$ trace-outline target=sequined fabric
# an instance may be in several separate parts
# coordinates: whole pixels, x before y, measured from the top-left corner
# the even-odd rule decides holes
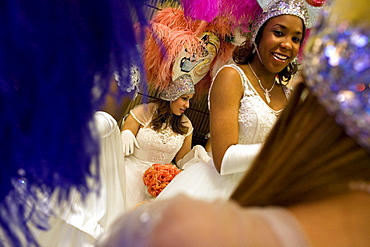
[[[174,80],[170,85],[170,86],[162,91],[159,97],[163,100],[170,101],[174,101],[184,94],[194,94],[195,90],[191,76],[187,74],[183,74]]]
[[[337,122],[345,128],[347,134],[355,138],[360,145],[370,151],[370,45],[369,41],[370,35],[370,30],[351,27],[346,22],[340,23],[330,23],[327,18],[323,18],[318,23],[314,31],[310,45],[305,55],[305,72],[306,82],[312,91],[318,98],[319,102],[325,107],[329,114],[334,115]],[[328,14],[325,10],[323,16]]]

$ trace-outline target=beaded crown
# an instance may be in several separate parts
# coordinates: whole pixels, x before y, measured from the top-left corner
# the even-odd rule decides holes
[[[256,37],[259,30],[265,22],[274,17],[282,15],[293,15],[298,17],[302,19],[304,24],[306,28],[311,28],[315,20],[317,15],[320,8],[310,5],[304,0],[258,0],[258,2],[263,11],[258,15],[256,19],[252,24],[251,30],[252,34],[251,42],[254,42]]]
[[[328,5],[322,13],[323,18],[319,20],[315,28],[311,33],[312,37],[308,42],[305,53],[304,60],[304,71],[306,82],[313,94],[316,95],[320,104],[324,106],[328,113],[334,116],[338,124],[344,127],[346,133],[357,141],[361,146],[370,152],[370,24],[366,27],[357,25],[352,25],[345,19],[338,21],[344,14],[331,11],[332,18],[328,18],[330,9]],[[356,6],[361,10],[362,6]]]
[[[183,74],[176,79],[165,89],[161,92],[159,97],[163,100],[170,101],[174,101],[184,94],[193,94],[195,93],[195,89],[192,78],[189,74]]]

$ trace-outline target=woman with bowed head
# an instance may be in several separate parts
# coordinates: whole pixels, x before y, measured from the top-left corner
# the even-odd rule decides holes
[[[124,152],[126,156],[125,160],[126,174],[126,208],[129,209],[136,206],[137,204],[150,198],[146,188],[143,182],[143,174],[152,164],[166,164],[171,163],[173,159],[177,162],[188,152],[191,150],[192,136],[193,128],[191,122],[184,113],[190,105],[190,100],[195,92],[193,82],[187,77],[176,79],[167,90],[162,91],[159,98],[149,103],[136,106],[130,113],[124,123],[121,134],[122,138]]]
[[[231,55],[233,45],[225,41],[225,36],[230,33],[230,26],[225,18],[218,18],[209,23],[186,18],[182,10],[178,8],[166,8],[157,12],[146,31],[146,39],[144,45],[144,54],[145,70],[149,86],[159,91],[159,98],[147,104],[140,105],[131,110],[122,128],[122,139],[124,152],[126,156],[125,160],[126,172],[126,208],[130,209],[138,204],[151,198],[143,181],[143,175],[148,168],[154,164],[166,164],[174,161],[180,168],[184,162],[183,157],[192,149],[192,134],[193,128],[191,122],[184,113],[189,106],[195,92],[199,95],[208,90],[211,83],[210,76],[212,68],[216,60],[223,61]],[[162,53],[164,47],[166,53]]]
[[[370,124],[369,119],[370,75],[369,52],[370,18],[367,10],[370,6],[369,2],[365,0],[350,2],[343,0],[329,1],[316,28],[313,32],[305,50],[303,72],[305,81],[298,85],[255,161],[233,194],[230,201],[220,201],[212,203],[181,197],[167,201],[156,201],[128,214],[117,221],[114,230],[97,246],[108,246],[116,243],[141,246],[148,244],[152,246],[164,246],[174,244],[174,240],[182,246],[368,246],[370,242],[370,184]],[[141,242],[137,242],[137,236]]]
[[[269,2],[259,0],[260,7],[251,26],[250,35],[242,46],[236,48],[233,57],[236,64],[226,65],[219,70],[211,86],[209,98],[212,159],[209,163],[188,161],[183,170],[157,198],[164,199],[183,193],[193,197],[210,200],[221,198],[225,199],[229,197],[237,184],[248,169],[261,147],[279,115],[286,104],[291,90],[285,85],[297,71],[296,57],[304,40],[306,29],[312,26],[315,15],[313,7],[301,0],[273,0]]]

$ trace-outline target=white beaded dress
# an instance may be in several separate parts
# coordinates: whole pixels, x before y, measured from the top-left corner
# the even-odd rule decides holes
[[[240,180],[246,172],[247,168],[236,169],[233,166],[233,170],[243,170],[240,172],[230,173],[226,175],[222,175],[215,169],[212,158],[206,162],[199,162],[199,158],[195,158],[184,165],[184,170],[174,178],[171,182],[158,196],[155,200],[161,200],[170,198],[182,193],[194,198],[212,201],[216,199],[227,199],[231,194]],[[222,67],[219,71],[225,67],[231,67],[238,71],[241,78],[244,89],[243,97],[240,102],[239,115],[238,119],[239,125],[239,133],[238,144],[253,145],[264,143],[268,135],[282,110],[275,111],[263,100],[249,81],[247,77],[241,68],[234,64],[230,64]],[[287,98],[291,91],[286,86],[282,86]],[[222,164],[231,166],[232,164]]]
[[[126,208],[129,209],[135,207],[139,203],[153,198],[148,193],[143,181],[143,174],[152,164],[168,164],[172,161],[182,146],[186,137],[193,132],[193,128],[189,119],[183,114],[181,119],[185,126],[188,127],[188,132],[183,135],[173,132],[172,127],[164,125],[160,131],[153,130],[150,125],[153,115],[156,110],[156,105],[153,103],[137,105],[130,113],[134,118],[141,125],[136,136],[136,139],[140,148],[135,148],[134,153],[131,155],[125,158],[126,176]]]

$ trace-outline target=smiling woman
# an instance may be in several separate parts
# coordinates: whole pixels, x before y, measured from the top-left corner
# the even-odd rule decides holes
[[[270,19],[260,28],[263,30],[253,43],[257,53],[257,57],[255,55],[250,63],[255,67],[265,67],[259,69],[258,74],[263,75],[267,75],[270,77],[265,79],[266,80],[265,85],[273,84],[275,81],[275,75],[284,70],[293,60],[297,55],[304,36],[305,31],[303,22],[299,17],[291,15],[282,15]]]
[[[176,246],[179,242],[183,246],[368,246],[370,242],[370,137],[369,100],[370,88],[356,88],[359,83],[370,84],[370,70],[369,57],[370,45],[368,41],[370,32],[369,0],[350,1],[346,0],[330,1],[319,23],[313,31],[305,53],[304,82],[298,85],[250,170],[239,185],[232,197],[234,202],[222,202],[208,203],[181,197],[167,201],[154,202],[127,214],[116,222],[112,231],[98,246]],[[328,55],[328,48],[335,51]]]
[[[261,10],[257,13],[246,41],[234,51],[233,57],[236,64],[226,65],[219,70],[212,84],[209,95],[210,121],[212,159],[208,163],[196,161],[187,163],[184,170],[167,186],[156,199],[161,200],[183,193],[193,197],[212,201],[219,198],[228,198],[253,161],[285,105],[290,94],[290,89],[285,85],[297,71],[298,66],[295,59],[301,47],[307,28],[311,26],[314,20],[313,16],[309,14],[309,7],[304,0],[271,0],[266,6],[261,3]]]

